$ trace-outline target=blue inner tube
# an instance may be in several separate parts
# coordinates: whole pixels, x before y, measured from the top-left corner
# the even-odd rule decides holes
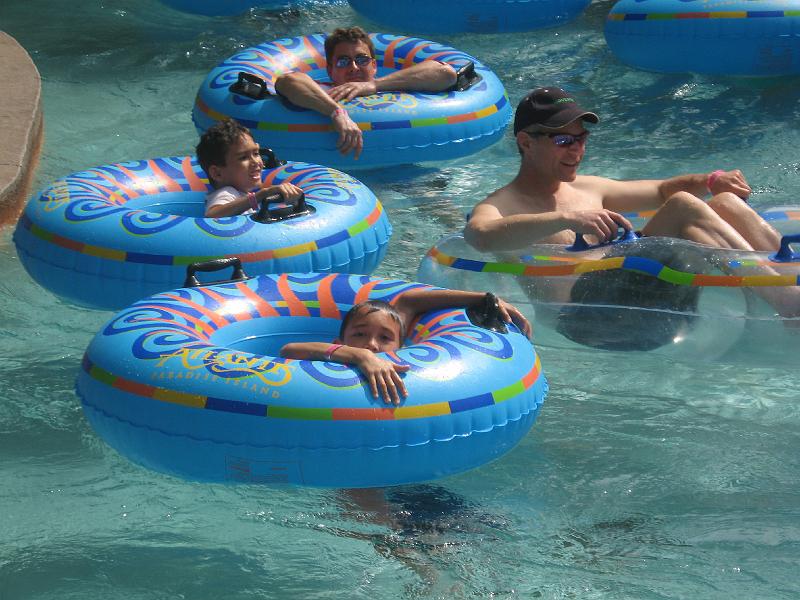
[[[348,0],[352,7],[368,18],[396,29],[430,33],[460,33],[464,32],[487,33],[526,31],[563,24],[577,17],[588,5],[590,0],[396,0],[389,2],[381,2],[374,0]]]
[[[416,38],[383,34],[369,34],[375,46],[379,77],[430,58],[450,64],[457,69],[473,63],[476,77],[472,86],[465,90],[436,93],[386,92],[354,99],[343,105],[364,133],[364,151],[357,162],[350,154],[343,157],[336,148],[337,134],[333,131],[329,117],[291,104],[275,94],[274,81],[280,74],[300,70],[319,82],[328,82],[324,49],[324,35],[314,35],[278,40],[246,49],[232,56],[210,72],[198,91],[192,114],[195,125],[201,133],[224,118],[231,117],[248,127],[260,145],[274,149],[279,156],[342,168],[373,167],[458,158],[478,152],[499,140],[511,118],[511,108],[503,85],[494,73],[474,57],[444,45]],[[255,76],[264,81],[266,97],[253,98],[234,92],[229,89],[239,80],[240,72]]]
[[[404,291],[422,284],[341,274],[266,275],[242,281],[180,289],[143,299],[114,316],[96,335],[86,351],[76,387],[88,419],[100,436],[125,456],[148,467],[190,479],[344,487],[382,486],[428,480],[475,467],[506,453],[530,430],[548,390],[539,360],[529,340],[510,324],[507,333],[497,333],[472,324],[463,309],[438,310],[422,315],[405,347],[381,356],[412,367],[404,376],[409,397],[396,407],[375,399],[356,370],[336,363],[277,359],[279,348],[289,341],[331,341],[337,334],[343,315],[355,304],[369,297],[388,301]]]
[[[314,213],[274,223],[258,223],[250,216],[235,216],[215,219],[203,218],[205,195],[211,187],[195,159],[187,156],[162,158],[106,165],[75,173],[57,181],[29,201],[13,235],[21,263],[39,284],[72,303],[100,309],[119,309],[142,297],[183,285],[187,264],[236,256],[250,275],[278,272],[329,272],[370,273],[377,267],[385,252],[392,229],[381,203],[365,185],[348,175],[323,166],[292,162],[264,172],[263,179],[271,183],[291,182],[301,188]]]
[[[605,23],[605,35],[609,48],[621,61],[638,68],[660,72],[693,72],[705,74],[757,76],[794,75],[800,73],[800,14],[797,10],[797,3],[791,0],[735,0],[713,4],[702,0],[619,0],[611,10]]]

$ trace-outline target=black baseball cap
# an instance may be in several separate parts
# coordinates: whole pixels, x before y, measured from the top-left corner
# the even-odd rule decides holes
[[[528,93],[519,103],[516,110],[514,122],[514,134],[532,125],[537,125],[546,129],[556,129],[566,126],[579,118],[594,123],[598,123],[599,119],[597,115],[582,108],[570,94],[557,87],[548,87],[546,88],[537,88]]]

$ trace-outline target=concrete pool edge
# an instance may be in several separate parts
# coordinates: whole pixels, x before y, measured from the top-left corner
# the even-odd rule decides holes
[[[43,136],[43,118],[41,104],[41,77],[29,54],[12,36],[0,30],[0,81],[5,82],[4,94],[0,95],[0,128],[6,141],[0,145],[0,226],[15,222],[21,210],[37,164]]]

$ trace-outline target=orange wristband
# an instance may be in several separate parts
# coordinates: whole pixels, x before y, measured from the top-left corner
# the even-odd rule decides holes
[[[342,347],[342,344],[332,344],[325,350],[324,355],[325,353],[325,358],[327,361],[331,361],[333,353],[337,351],[338,349]]]

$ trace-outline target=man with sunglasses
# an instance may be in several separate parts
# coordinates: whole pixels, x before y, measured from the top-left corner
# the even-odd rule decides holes
[[[362,132],[340,103],[349,101],[356,97],[372,95],[384,91],[407,91],[438,92],[452,87],[456,81],[456,72],[451,66],[432,60],[426,60],[378,78],[374,46],[368,34],[361,27],[337,28],[325,41],[327,71],[333,85],[321,85],[305,73],[296,71],[282,75],[275,80],[275,88],[278,93],[295,105],[310,109],[330,117],[334,128],[338,134],[337,148],[343,155],[353,151],[355,160],[359,157],[363,148]]]
[[[657,210],[642,229],[642,235],[681,238],[717,247],[749,250],[776,251],[781,237],[745,201],[752,190],[739,170],[682,175],[662,180],[621,181],[595,176],[578,175],[577,171],[583,158],[589,132],[583,124],[599,122],[596,114],[585,110],[564,90],[554,87],[534,89],[520,102],[515,113],[514,132],[521,157],[519,172],[513,181],[491,194],[475,207],[465,231],[467,242],[482,250],[513,250],[535,243],[572,244],[576,233],[590,235],[597,241],[607,241],[615,238],[620,227],[631,229],[633,225],[620,213]],[[708,194],[713,197],[707,202],[701,199]]]
[[[589,134],[584,123],[598,124],[598,115],[584,109],[564,90],[554,87],[534,89],[518,104],[513,127],[522,161],[517,176],[508,184],[492,193],[474,208],[464,234],[467,242],[481,251],[519,250],[534,243],[572,244],[577,234],[588,234],[589,241],[602,242],[616,238],[620,227],[630,230],[633,225],[620,213],[656,210],[641,231],[641,235],[679,238],[719,248],[776,252],[780,244],[780,234],[745,202],[752,190],[739,170],[681,175],[661,180],[620,181],[597,176],[577,175]],[[800,289],[764,289],[759,292],[784,317],[800,317]],[[711,195],[707,202],[701,198]]]

